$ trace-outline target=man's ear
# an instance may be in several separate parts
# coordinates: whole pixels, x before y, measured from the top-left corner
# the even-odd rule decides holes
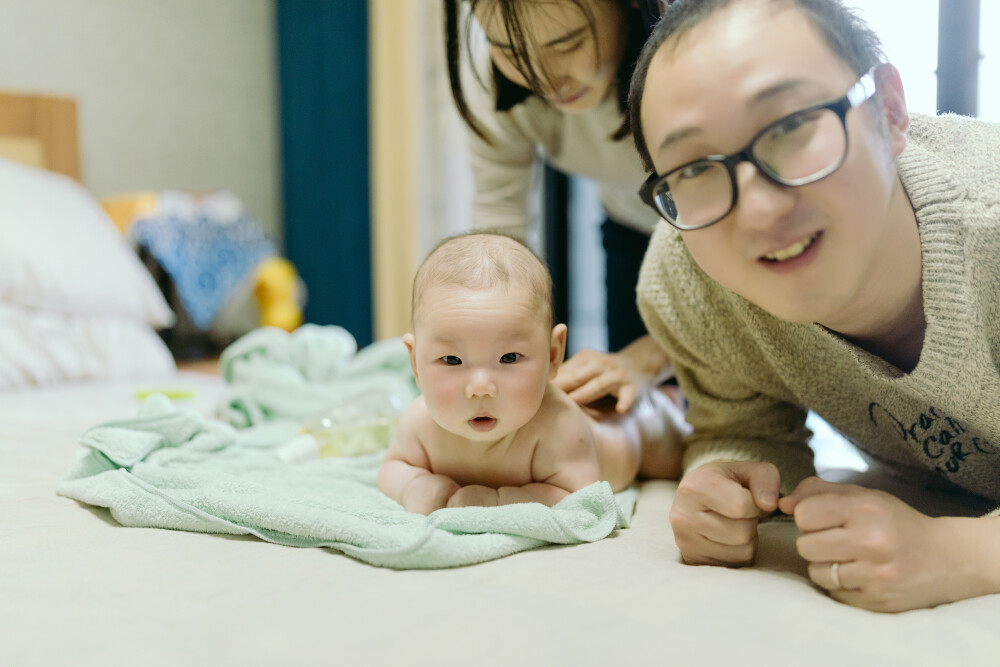
[[[897,69],[889,63],[884,63],[877,66],[875,73],[876,82],[882,114],[885,120],[887,133],[893,157],[898,157],[906,147],[907,140],[906,133],[909,126],[909,118],[902,83]]]
[[[408,350],[412,372],[416,381],[417,387],[420,388],[420,384],[415,356],[415,336],[411,333],[406,333],[401,337]]]
[[[554,378],[564,358],[566,345],[567,333],[567,328],[565,324],[560,323],[553,327],[550,338],[550,359],[549,378],[550,380]]]

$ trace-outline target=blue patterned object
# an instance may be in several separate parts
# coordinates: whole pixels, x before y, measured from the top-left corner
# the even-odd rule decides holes
[[[230,192],[219,192],[197,197],[177,191],[165,191],[158,196],[157,210],[134,221],[129,230],[132,241],[150,252],[172,279],[181,303],[194,325],[202,331],[207,331],[240,282],[248,279],[261,261],[275,255],[275,248],[255,219],[248,215],[241,201]]]

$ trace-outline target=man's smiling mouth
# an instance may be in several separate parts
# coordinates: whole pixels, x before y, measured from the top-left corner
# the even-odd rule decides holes
[[[814,234],[791,245],[785,248],[763,255],[762,259],[771,262],[779,262],[794,258],[800,255],[808,249],[818,238],[819,234]]]

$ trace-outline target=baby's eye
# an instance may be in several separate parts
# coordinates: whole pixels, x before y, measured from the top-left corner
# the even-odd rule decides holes
[[[461,360],[459,357],[452,355],[447,355],[441,358],[441,359],[445,364],[450,366],[459,365],[463,362]]]
[[[503,364],[508,364],[515,363],[522,356],[520,353],[512,352],[511,353],[507,353],[501,356],[500,361]]]

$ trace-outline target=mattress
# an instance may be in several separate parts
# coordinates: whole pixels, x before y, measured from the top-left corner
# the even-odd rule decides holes
[[[75,439],[91,425],[134,416],[140,391],[158,389],[193,395],[175,403],[208,413],[224,387],[217,377],[182,373],[166,379],[95,382],[21,389],[0,395],[0,665],[334,664],[533,665],[553,664],[832,665],[995,665],[1000,647],[1000,595],[899,614],[874,613],[838,604],[808,580],[805,563],[795,552],[796,527],[787,520],[762,524],[759,556],[754,566],[737,570],[683,565],[673,540],[668,515],[676,484],[662,481],[642,482],[631,526],[594,543],[537,548],[476,565],[440,570],[395,571],[371,566],[329,549],[286,547],[251,538],[119,526],[109,512],[56,495],[54,489],[79,448]]]

